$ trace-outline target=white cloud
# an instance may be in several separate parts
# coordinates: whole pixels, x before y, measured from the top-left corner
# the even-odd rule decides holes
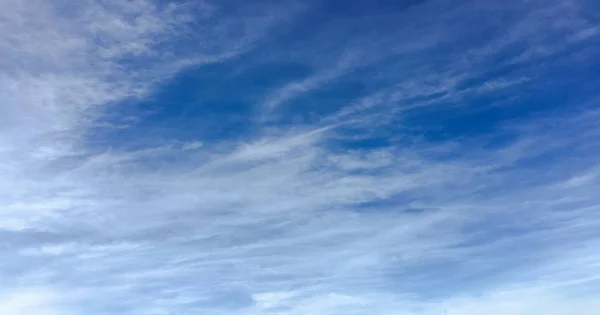
[[[405,152],[396,150],[385,153],[386,162],[361,174],[353,174],[354,167],[331,168],[328,154],[317,145],[326,139],[327,133],[319,132],[310,137],[295,135],[252,144],[252,152],[273,152],[258,160],[254,154],[241,154],[235,149],[196,165],[160,167],[160,172],[142,168],[133,172],[109,173],[114,163],[132,163],[132,159],[123,159],[113,150],[99,163],[72,170],[65,176],[88,183],[91,195],[85,210],[65,209],[59,220],[34,222],[31,227],[61,229],[76,224],[87,231],[78,246],[68,251],[61,245],[45,245],[39,249],[39,254],[64,255],[60,265],[69,266],[78,279],[59,281],[91,293],[113,287],[126,278],[135,291],[157,286],[153,291],[161,309],[169,314],[184,310],[188,300],[206,303],[222,289],[232,295],[237,290],[253,297],[257,307],[248,307],[247,313],[299,314],[306,313],[333,314],[343,310],[359,314],[373,309],[394,314],[416,314],[412,307],[434,314],[443,308],[457,310],[463,314],[475,314],[488,304],[490,311],[523,313],[542,310],[535,300],[562,293],[557,283],[565,281],[579,287],[593,281],[594,268],[584,269],[584,264],[597,264],[599,258],[587,249],[567,256],[563,250],[590,240],[600,221],[594,219],[595,208],[587,208],[594,200],[587,187],[570,186],[568,191],[547,181],[525,187],[506,187],[503,183],[523,180],[528,176],[498,171],[507,165],[545,151],[545,138],[537,139],[528,145],[538,150],[519,150],[509,155],[498,155],[496,151],[473,152],[474,157],[444,162],[418,153],[432,152],[426,147],[413,147]],[[535,287],[516,294],[460,299],[405,303],[385,296],[369,296],[371,288],[399,285],[404,294],[423,286],[447,285],[486,273],[499,267],[517,281]],[[388,197],[401,198],[396,202],[371,208],[363,212],[350,211],[356,203],[385,201]],[[571,213],[563,213],[560,199],[567,195],[582,200],[583,204],[570,204]],[[539,264],[540,257],[566,265],[577,265],[578,274],[551,263]],[[338,157],[355,165],[365,156],[349,152]],[[101,239],[121,239],[132,244],[120,250]],[[150,305],[149,298],[135,295],[128,303],[132,305]],[[574,170],[564,169],[553,182],[559,183],[571,177]],[[454,275],[435,270],[445,265],[461,269],[461,273]],[[478,291],[486,292],[500,281],[492,276]],[[513,249],[517,241],[525,251],[508,257],[503,254]],[[294,295],[271,295],[263,293],[294,289]],[[518,231],[505,236],[495,235],[506,228]],[[430,266],[431,271],[417,271],[420,265]],[[197,152],[199,161],[209,151]],[[587,257],[586,261],[573,260],[569,257]],[[195,285],[197,277],[204,280],[201,286]],[[557,311],[565,303],[557,300]],[[581,296],[581,303],[593,303]],[[175,286],[177,293],[166,293]],[[403,281],[396,284],[394,276]],[[541,283],[533,280],[543,276]]]
[[[249,49],[279,18],[266,14],[218,18],[218,5],[159,5],[144,1],[87,1],[77,5],[36,1],[3,1],[0,13],[0,50],[5,57],[0,65],[0,256],[0,315],[104,314],[112,309],[124,314],[182,314],[194,312],[216,314],[462,314],[590,314],[599,307],[593,294],[597,285],[598,250],[597,145],[598,141],[597,112],[587,111],[568,117],[529,120],[526,127],[500,126],[492,136],[438,144],[392,136],[390,144],[382,148],[345,150],[330,145],[333,140],[350,140],[340,129],[361,126],[396,115],[389,105],[441,92],[453,94],[468,67],[438,73],[431,68],[413,79],[412,72],[391,87],[364,98],[361,105],[328,117],[330,122],[352,117],[342,123],[277,129],[248,141],[208,144],[201,141],[162,143],[136,150],[94,147],[85,142],[90,126],[122,99],[148,97],[153,87],[186,66],[226,60]],[[358,58],[274,90],[260,106],[273,108],[363,65]],[[200,18],[202,32],[191,43],[206,36],[208,44],[197,44],[197,55],[169,45],[189,35],[191,18]],[[533,167],[523,167],[520,163],[562,150],[570,151]],[[498,79],[480,88],[495,90],[523,82],[518,79]],[[515,139],[500,146],[493,140],[495,134],[510,133]],[[372,106],[390,108],[390,112],[365,114]],[[241,35],[227,35],[234,25],[248,30]],[[417,53],[433,44],[430,37],[421,45],[415,45]],[[57,16],[57,11],[70,7],[72,16]]]
[[[182,148],[184,150],[192,150],[197,149],[202,147],[203,143],[199,141],[193,141],[182,144]]]
[[[0,19],[2,31],[0,43],[3,58],[0,70],[1,112],[0,160],[6,171],[0,183],[0,187],[12,187],[4,190],[2,213],[18,213],[13,208],[42,208],[50,210],[67,206],[56,202],[73,202],[73,200],[55,197],[48,200],[48,195],[56,196],[61,190],[75,190],[72,182],[65,182],[52,168],[52,163],[58,163],[63,159],[80,159],[89,153],[80,147],[81,141],[97,118],[102,117],[113,103],[126,99],[147,96],[150,88],[185,67],[221,61],[240,53],[263,35],[265,29],[277,21],[268,14],[261,16],[261,12],[220,23],[213,21],[214,9],[206,4],[198,3],[161,5],[148,1],[84,1],[75,6],[65,2],[29,1],[3,1]],[[184,37],[190,22],[198,23],[203,22],[208,26],[195,36],[218,36],[219,41],[212,41],[210,45],[192,45],[193,53],[164,49]],[[245,25],[246,30],[238,35],[221,36],[228,28],[237,27],[236,23]],[[1,224],[23,228],[21,219],[6,216]],[[38,192],[22,201],[20,194],[31,189]],[[78,189],[85,194],[87,189],[83,182]],[[186,148],[197,148],[199,143],[189,143]],[[18,217],[28,216],[19,211]]]
[[[8,315],[27,315],[31,314],[48,315],[55,315],[70,314],[64,310],[59,308],[58,303],[60,299],[60,295],[50,290],[34,288],[16,290],[5,294],[0,293],[0,313]]]

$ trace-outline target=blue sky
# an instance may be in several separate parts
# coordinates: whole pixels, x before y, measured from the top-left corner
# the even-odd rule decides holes
[[[241,314],[248,315],[361,314],[404,315],[597,314],[600,259],[600,106],[600,4],[592,0],[470,1],[245,1],[1,0],[0,9],[0,315],[98,315]]]

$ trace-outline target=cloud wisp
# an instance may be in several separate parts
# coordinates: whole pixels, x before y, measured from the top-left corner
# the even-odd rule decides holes
[[[592,58],[598,22],[585,11],[595,5],[587,1],[532,1],[512,6],[490,3],[425,1],[409,6],[383,8],[358,14],[348,9],[334,14],[315,3],[262,4],[248,7],[226,2],[85,1],[78,3],[6,0],[0,6],[0,50],[5,57],[0,66],[0,314],[34,314],[382,314],[386,315],[441,314],[592,314],[600,305],[595,296],[599,289],[600,199],[595,192],[600,184],[597,94],[588,88],[598,79],[582,70],[583,64],[598,66]],[[214,72],[213,82],[236,80],[237,91],[217,90],[225,99],[233,96],[257,117],[244,117],[249,129],[234,136],[207,137],[200,126],[180,138],[149,138],[144,125],[165,125],[161,118],[124,114],[119,126],[107,118],[144,106],[164,85],[190,73]],[[168,130],[178,130],[198,120],[176,112],[179,105],[188,106],[186,114],[209,105],[201,94],[188,104],[174,104],[179,96],[175,91],[160,112],[179,118]],[[275,69],[287,53],[294,62],[287,70],[305,73],[296,81],[260,79],[273,68],[247,74],[269,62]],[[307,24],[305,18],[320,28],[298,44],[289,38],[295,25]],[[205,110],[219,113],[230,109],[225,102]],[[94,141],[99,126],[109,129],[102,141]],[[223,121],[223,130],[239,131],[240,126]],[[227,71],[241,65],[254,65],[233,75]],[[581,70],[569,80],[566,65]],[[327,22],[309,20],[323,13]],[[479,21],[481,34],[469,29]],[[482,14],[499,14],[482,22]],[[400,17],[405,23],[389,29]]]

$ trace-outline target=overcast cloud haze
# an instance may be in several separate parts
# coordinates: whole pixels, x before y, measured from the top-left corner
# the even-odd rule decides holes
[[[0,315],[159,315],[182,314],[303,315],[307,314],[456,315],[600,314],[600,298],[600,2],[589,0],[450,0],[302,1],[0,0]]]

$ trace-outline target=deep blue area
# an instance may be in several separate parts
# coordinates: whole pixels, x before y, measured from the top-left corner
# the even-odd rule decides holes
[[[398,103],[382,104],[377,110],[386,120],[357,128],[339,127],[338,137],[327,143],[330,150],[369,149],[405,143],[411,145],[410,137],[431,143],[477,138],[496,132],[507,122],[523,121],[552,112],[567,112],[589,101],[585,96],[594,94],[600,82],[597,78],[598,64],[576,59],[577,54],[589,48],[589,44],[573,45],[546,58],[539,58],[535,62],[515,63],[508,62],[528,48],[528,43],[518,41],[498,52],[485,63],[478,62],[470,49],[488,43],[486,38],[502,31],[497,26],[517,18],[509,12],[483,28],[464,38],[465,43],[440,44],[433,50],[428,49],[408,55],[392,55],[354,68],[298,94],[283,102],[274,110],[276,119],[263,123],[269,127],[284,128],[300,125],[318,125],[327,118],[383,88],[393,87],[400,78],[420,77],[422,71],[438,70],[441,74],[455,67],[451,62],[463,55],[477,71],[460,81],[452,90],[404,98]],[[341,30],[342,36],[332,37],[320,28],[327,26],[339,31],[335,24],[360,17],[385,16],[390,12],[401,12],[427,3],[427,1],[386,1],[351,1],[340,7],[335,1],[313,3],[313,9],[300,14],[301,21],[283,30],[275,30],[271,40],[260,42],[260,47],[247,54],[224,62],[184,71],[164,85],[159,86],[147,102],[122,104],[101,122],[117,124],[128,123],[131,127],[122,129],[100,128],[90,131],[90,142],[100,147],[144,147],[145,143],[175,140],[180,141],[200,140],[206,144],[222,141],[250,140],[260,135],[261,104],[281,87],[310,78],[328,66],[315,55],[304,55],[313,37],[323,38],[325,61],[342,52],[336,45],[352,42],[351,30],[362,35],[389,30],[389,24],[372,24],[366,19],[357,19],[358,29]],[[476,92],[486,82],[498,83],[521,79],[525,80],[513,86]],[[514,139],[511,134],[503,134],[488,142],[490,146],[507,144]],[[223,13],[240,9],[234,1],[223,3]],[[408,110],[401,109],[424,103],[431,105]],[[359,111],[347,119],[355,119],[365,113]],[[137,122],[127,121],[128,117],[137,117]],[[411,23],[410,19],[396,23]],[[480,16],[467,17],[477,20]]]

